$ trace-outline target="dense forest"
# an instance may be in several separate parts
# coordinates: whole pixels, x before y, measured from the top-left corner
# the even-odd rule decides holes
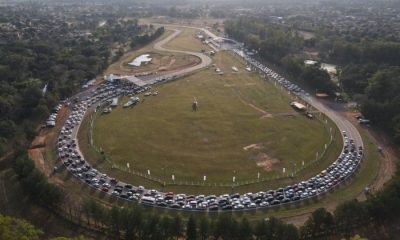
[[[58,19],[52,19],[43,16],[34,11],[33,14],[41,19],[36,22],[27,19],[21,19],[10,16],[9,22],[19,26],[16,31],[2,31],[0,39],[3,44],[0,45],[0,156],[10,149],[15,145],[23,145],[35,136],[37,127],[49,114],[60,100],[66,99],[78,90],[84,82],[96,78],[113,61],[117,60],[125,50],[145,44],[163,34],[164,28],[155,29],[152,25],[139,25],[136,20],[107,20],[102,27],[89,25],[85,23],[68,25],[63,22],[55,23]]]

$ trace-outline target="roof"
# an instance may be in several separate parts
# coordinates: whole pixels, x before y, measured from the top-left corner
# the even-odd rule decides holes
[[[330,96],[326,93],[316,93],[316,97],[321,98],[325,98]]]
[[[311,60],[305,60],[304,63],[306,65],[314,65],[318,63],[317,61]]]
[[[150,54],[144,54],[142,55],[141,55],[135,58],[132,62],[128,63],[129,65],[137,67],[141,66],[142,62],[143,63],[151,62],[152,61],[152,57],[151,59]]]
[[[301,110],[305,110],[306,108],[306,106],[300,103],[296,102],[291,102],[293,103],[289,104],[297,109]]]

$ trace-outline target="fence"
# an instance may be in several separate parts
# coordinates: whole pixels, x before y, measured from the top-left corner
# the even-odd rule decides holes
[[[220,187],[237,187],[266,182],[292,178],[297,176],[298,173],[319,162],[324,158],[326,153],[336,139],[336,135],[337,133],[336,128],[327,117],[320,112],[315,115],[314,119],[321,122],[331,139],[324,146],[321,152],[322,153],[316,152],[316,158],[312,160],[304,161],[304,165],[300,166],[299,168],[295,167],[292,171],[288,171],[284,173],[271,176],[248,179],[236,181],[218,182],[202,181],[190,179],[182,180],[168,180],[159,178],[124,165],[113,162],[111,158],[99,147],[96,146],[93,140],[93,126],[99,111],[91,113],[90,120],[90,125],[89,138],[91,147],[102,156],[102,158],[106,161],[115,169],[140,177],[158,184],[162,186],[197,186]],[[317,112],[315,109],[303,100],[289,92],[288,93],[292,100],[301,101],[308,107],[309,111]],[[279,84],[269,78],[264,76],[266,80],[272,82],[272,84],[278,88],[280,88]]]

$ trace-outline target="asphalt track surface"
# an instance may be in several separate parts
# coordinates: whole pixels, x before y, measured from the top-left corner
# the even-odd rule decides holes
[[[174,33],[165,38],[154,45],[154,49],[167,52],[185,54],[195,56],[201,59],[201,63],[198,64],[187,68],[176,71],[173,74],[167,74],[173,76],[171,75],[179,76],[183,75],[199,70],[208,66],[212,63],[212,59],[208,56],[202,53],[197,52],[185,51],[170,49],[165,48],[162,46],[169,42],[176,38],[176,37],[182,33],[182,31],[177,29],[171,29],[175,32]]]

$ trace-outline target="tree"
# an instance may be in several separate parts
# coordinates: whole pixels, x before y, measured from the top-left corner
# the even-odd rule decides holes
[[[170,232],[172,237],[175,237],[175,239],[179,239],[183,234],[183,226],[182,219],[180,215],[176,215],[171,222],[170,227]]]
[[[118,207],[114,205],[113,206],[110,211],[109,216],[109,224],[111,232],[116,238],[119,238],[121,227],[121,216],[119,207]]]
[[[200,220],[199,229],[199,236],[201,240],[205,240],[208,239],[209,233],[209,222],[207,218],[206,217],[202,217]]]
[[[13,162],[13,169],[16,173],[20,179],[27,177],[33,170],[35,167],[33,161],[30,160],[25,151],[25,153],[18,154],[15,158]]]
[[[218,218],[214,227],[213,232],[214,237],[218,239],[220,237],[223,239],[234,239],[239,236],[238,235],[238,224],[236,220],[229,215],[227,214],[220,214]]]
[[[196,240],[197,238],[197,228],[196,219],[192,216],[194,215],[190,215],[190,216],[187,223],[186,232],[186,238],[189,240]]]
[[[9,240],[19,240],[23,239],[30,240],[39,240],[41,235],[42,235],[42,231],[38,230],[33,226],[29,223],[24,220],[19,219],[6,216],[0,215],[0,239]]]
[[[318,67],[315,67],[311,66],[309,67],[305,67],[300,77],[301,80],[306,83],[313,87],[319,91],[328,92],[326,93],[331,93],[334,91],[334,87],[335,87],[331,80],[329,75],[326,71],[322,70]]]
[[[251,226],[247,218],[243,218],[240,224],[239,235],[239,239],[246,240],[251,240],[253,237],[253,231]]]
[[[159,228],[160,234],[161,232],[162,239],[169,239],[171,238],[170,227],[171,221],[170,217],[164,216],[161,220]]]
[[[267,234],[267,227],[266,223],[264,219],[261,220],[257,222],[255,227],[254,234],[255,235],[257,240],[265,239],[265,238]]]
[[[336,223],[337,228],[339,232],[348,237],[349,237],[352,231],[356,227],[366,223],[369,219],[367,209],[365,204],[360,202],[357,200],[352,200],[339,205],[334,212],[334,219]]]
[[[301,233],[301,238],[304,239],[314,239],[319,237],[328,235],[331,231],[331,230],[334,226],[334,221],[332,215],[323,208],[318,208],[320,209],[315,210],[305,223],[300,229]]]

